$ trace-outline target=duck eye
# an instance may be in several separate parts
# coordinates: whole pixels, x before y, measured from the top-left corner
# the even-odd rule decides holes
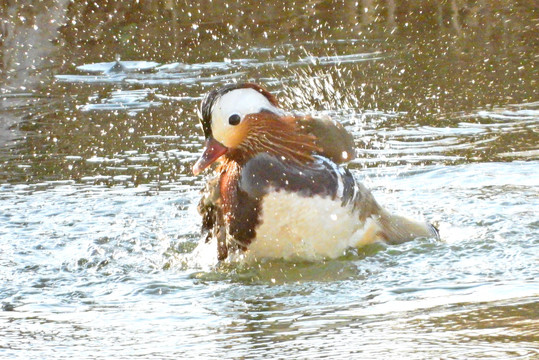
[[[237,114],[231,114],[228,120],[230,125],[238,125],[240,123],[241,119],[241,117]]]

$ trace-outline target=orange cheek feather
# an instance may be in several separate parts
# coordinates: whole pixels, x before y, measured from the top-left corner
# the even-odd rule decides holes
[[[225,133],[225,138],[222,142],[229,148],[234,148],[238,147],[247,136],[249,129],[249,120],[251,119],[247,116],[241,123],[236,126],[232,128],[227,129]]]

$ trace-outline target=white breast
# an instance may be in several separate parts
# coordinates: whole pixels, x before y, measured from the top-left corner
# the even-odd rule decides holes
[[[246,260],[250,260],[266,258],[273,259],[298,259],[315,261],[326,258],[335,258],[343,255],[348,248],[362,246],[376,241],[379,228],[378,224],[373,218],[369,218],[364,222],[360,222],[358,213],[353,211],[349,206],[342,206],[341,202],[325,197],[303,197],[295,193],[281,191],[271,193],[263,197],[261,211],[261,225],[257,228],[256,237],[244,254]]]

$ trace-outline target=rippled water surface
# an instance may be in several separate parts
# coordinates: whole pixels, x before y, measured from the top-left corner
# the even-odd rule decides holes
[[[1,4],[0,50],[0,358],[44,358],[403,358],[407,359],[462,358],[539,359],[539,123],[537,7],[531,2],[286,1],[271,3],[217,1],[183,2],[140,1],[136,3],[60,1],[8,1]],[[191,175],[190,169],[201,150],[203,140],[196,111],[202,95],[214,88],[234,81],[255,81],[273,91],[286,109],[334,117],[354,134],[359,156],[348,166],[389,210],[432,221],[440,228],[442,241],[418,240],[398,246],[373,245],[321,263],[265,262],[251,266],[227,264],[214,268],[202,267],[192,253],[200,237],[196,206],[205,178]]]

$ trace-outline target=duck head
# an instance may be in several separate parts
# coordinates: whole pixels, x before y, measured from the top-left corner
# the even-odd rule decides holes
[[[292,158],[298,156],[303,150],[307,151],[309,159],[312,148],[305,150],[307,146],[303,143],[312,143],[310,138],[302,135],[305,139],[294,139],[294,129],[294,125],[279,106],[275,97],[260,86],[250,83],[231,84],[210,92],[203,100],[201,106],[201,122],[206,140],[203,153],[193,167],[193,174],[198,174],[223,156],[227,157],[244,158],[257,152],[280,153],[284,156],[288,155]]]

